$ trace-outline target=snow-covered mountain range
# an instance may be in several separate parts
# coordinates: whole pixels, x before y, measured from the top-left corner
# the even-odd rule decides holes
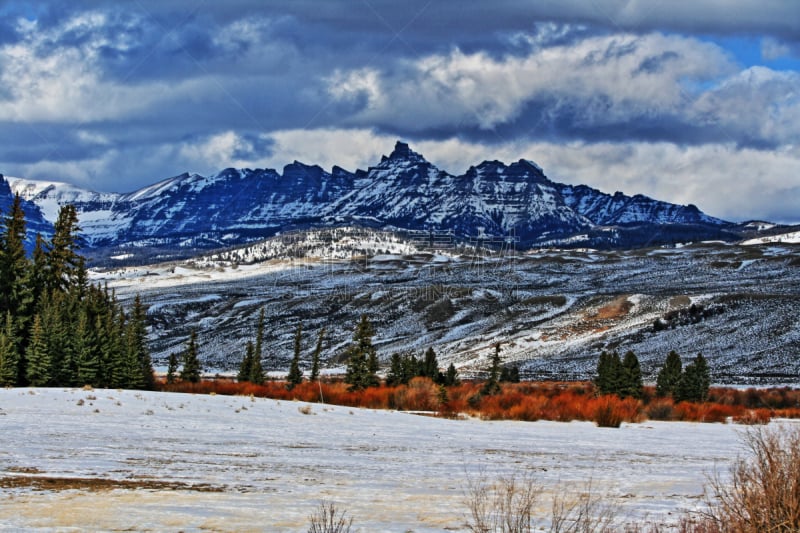
[[[2,180],[1,200],[17,192],[38,212],[31,215],[53,223],[60,205],[75,204],[88,247],[217,248],[265,239],[285,230],[345,226],[449,232],[457,239],[483,238],[512,239],[522,247],[565,245],[620,247],[712,238],[730,240],[738,238],[730,223],[708,216],[692,205],[681,206],[637,195],[607,194],[589,187],[560,184],[549,180],[538,165],[525,159],[508,165],[498,161],[487,161],[469,168],[464,175],[452,175],[439,169],[399,141],[392,152],[371,168],[350,172],[335,166],[331,171],[297,162],[285,166],[282,174],[272,169],[226,169],[214,175],[182,174],[129,194],[99,193],[60,183],[11,178]]]

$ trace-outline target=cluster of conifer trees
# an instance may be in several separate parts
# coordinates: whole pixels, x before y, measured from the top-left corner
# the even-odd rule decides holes
[[[0,359],[0,385],[7,386],[92,386],[122,388],[152,388],[154,384],[152,364],[146,342],[146,309],[137,296],[129,313],[125,312],[112,292],[89,283],[84,259],[79,253],[77,212],[72,205],[61,207],[50,242],[38,235],[31,257],[25,251],[26,225],[20,197],[16,196],[8,214],[3,217],[0,227]]]
[[[258,320],[255,341],[248,341],[246,347],[245,354],[241,362],[237,378],[240,383],[245,381],[260,384],[266,381],[261,361],[263,341],[265,316],[264,310],[262,307]],[[294,343],[294,353],[287,378],[287,387],[291,389],[303,382],[304,376],[300,366],[300,361],[302,349],[302,325],[298,324],[295,334]],[[309,380],[313,382],[319,380],[320,368],[320,357],[326,330],[322,328],[319,332],[316,345],[312,357],[312,365]],[[181,379],[185,379],[182,374]]]
[[[597,368],[597,376],[595,380],[595,384],[600,394],[615,394],[623,398],[628,397],[641,398],[643,389],[642,373],[638,359],[633,351],[628,351],[622,360],[617,352],[610,353],[603,351],[599,358]]]
[[[403,355],[395,353],[391,356],[390,367],[386,379],[386,384],[390,386],[395,385],[406,384],[415,377],[427,377],[437,384],[448,386],[457,385],[459,380],[455,366],[451,363],[444,374],[440,371],[436,354],[433,348],[429,347],[425,353],[423,359],[418,359],[413,354]]]
[[[697,402],[706,400],[710,385],[709,365],[703,355],[699,354],[683,369],[681,358],[674,350],[668,354],[664,365],[657,375],[656,386],[656,394],[661,397],[671,395],[675,401],[692,401]]]
[[[660,397],[671,396],[676,402],[683,401],[701,402],[706,400],[710,385],[709,367],[705,358],[700,354],[689,364],[682,368],[681,358],[674,350],[668,354],[664,365],[658,373],[656,383],[656,395]],[[621,360],[617,352],[610,353],[603,351],[598,361],[595,384],[601,394],[615,394],[623,398],[628,396],[641,399],[643,390],[642,374],[639,362],[634,352],[628,351]]]

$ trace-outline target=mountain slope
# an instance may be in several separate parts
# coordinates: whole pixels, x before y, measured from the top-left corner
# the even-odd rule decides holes
[[[638,195],[630,197],[620,193],[609,195],[585,186],[572,186],[551,182],[537,165],[524,159],[508,165],[498,161],[486,161],[457,176],[437,168],[403,142],[398,142],[392,153],[376,165],[353,173],[335,166],[331,172],[295,161],[284,167],[282,175],[271,169],[226,169],[214,175],[182,174],[129,194],[103,194],[85,191],[63,184],[13,180],[11,188],[39,206],[50,219],[58,205],[75,203],[89,244],[94,247],[148,246],[162,249],[180,246],[205,249],[240,244],[269,237],[286,230],[358,225],[377,228],[446,232],[461,240],[479,239],[514,240],[522,247],[576,243],[586,246],[620,247],[639,240],[654,243],[652,234],[661,235],[659,242],[717,237],[730,224],[704,214],[694,206],[679,206]],[[593,235],[599,227],[621,226],[623,233]],[[653,231],[652,225],[671,227],[670,231]]]
[[[26,226],[27,232],[25,243],[27,249],[32,250],[35,244],[36,236],[38,233],[47,238],[52,235],[53,229],[51,221],[47,219],[38,205],[21,195],[22,201],[22,206],[26,219]],[[0,173],[0,213],[4,218],[9,212],[14,200],[14,192],[4,176]]]

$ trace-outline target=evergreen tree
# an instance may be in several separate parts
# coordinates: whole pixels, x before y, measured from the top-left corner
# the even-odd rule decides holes
[[[495,344],[495,352],[492,358],[489,372],[489,376],[482,389],[480,394],[487,395],[493,395],[498,394],[501,390],[499,382],[501,370],[500,343]]]
[[[457,371],[453,363],[448,366],[446,373],[445,380],[445,386],[457,386],[460,382]]]
[[[88,313],[85,311],[80,314],[75,332],[75,351],[77,358],[77,383],[85,385],[90,385],[97,386],[99,383],[98,379],[100,367],[99,352],[96,341],[94,328],[90,327]]]
[[[248,341],[246,345],[245,355],[243,356],[237,376],[237,380],[240,382],[250,381],[254,357],[254,346],[252,341]]]
[[[0,333],[0,386],[14,386],[18,384],[19,360],[19,354],[17,350],[17,345],[16,330],[13,315],[7,310],[5,324]]]
[[[168,358],[168,364],[166,376],[166,384],[172,384],[175,382],[176,374],[178,366],[178,354],[175,352],[171,352]]]
[[[260,385],[264,383],[265,379],[264,371],[260,357],[256,357],[255,352],[255,347],[253,347],[253,352],[252,361],[250,369],[249,379],[248,380],[252,383]]]
[[[345,380],[350,386],[350,390],[361,390],[379,383],[376,375],[377,359],[376,351],[372,343],[372,339],[374,335],[374,330],[366,315],[362,313],[360,321],[356,328],[353,338],[354,342],[347,351],[348,365]]]
[[[47,282],[47,264],[48,258],[46,250],[47,245],[42,235],[37,233],[35,242],[35,246],[32,255],[31,275],[30,278],[32,298],[34,302],[38,302],[44,293]]]
[[[9,215],[3,219],[3,225],[0,231],[0,317],[9,312],[13,313],[16,331],[23,334],[15,337],[17,351],[24,347],[21,343],[33,313],[34,298],[31,282],[32,268],[25,251],[24,242],[26,234],[24,212],[21,206],[21,198],[16,194]]]
[[[686,365],[676,389],[675,400],[680,401],[701,402],[706,400],[710,384],[709,368],[705,359],[702,354],[698,354],[698,356],[690,363]]]
[[[34,316],[31,334],[31,338],[26,356],[28,363],[26,377],[31,386],[46,386],[50,384],[52,373],[50,355],[48,351],[44,332],[40,316],[38,314]]]
[[[323,343],[326,330],[324,326],[320,331],[318,337],[316,346],[312,358],[312,363],[311,374],[309,379],[312,383],[318,381],[320,373],[320,358],[323,347]]]
[[[669,352],[664,365],[657,375],[656,384],[656,392],[657,396],[662,397],[669,395],[674,395],[678,384],[681,378],[682,370],[682,364],[680,356],[674,350]]]
[[[425,352],[421,370],[421,375],[438,382],[439,371],[437,357],[433,348],[429,347]]]
[[[641,369],[638,359],[633,351],[628,351],[622,360],[620,378],[620,385],[617,392],[621,398],[632,397],[637,399],[641,398],[643,390],[643,385]]]
[[[597,376],[595,380],[595,384],[600,394],[619,394],[621,385],[622,364],[617,352],[610,353],[603,351],[598,361],[597,372]]]
[[[74,206],[68,204],[60,208],[58,217],[54,225],[54,232],[47,255],[46,268],[46,279],[45,288],[54,291],[65,291],[80,277],[81,261],[77,252],[79,248],[77,234],[79,230],[77,212]]]
[[[403,374],[403,358],[398,352],[391,355],[390,363],[390,367],[386,377],[386,386],[396,386],[402,384]]]
[[[402,384],[408,384],[410,380],[417,376],[421,375],[421,364],[412,353],[411,354],[404,357],[402,363],[402,371],[399,383]]]
[[[290,365],[290,369],[287,378],[287,386],[290,390],[302,382],[303,378],[302,372],[299,365],[301,352],[302,330],[302,325],[298,324],[295,335],[294,342],[294,354]]]
[[[449,397],[446,389],[444,385],[439,385],[437,396],[438,402],[440,408],[446,405],[449,401]]]
[[[198,352],[196,331],[192,330],[184,352],[182,360],[183,366],[180,375],[182,381],[187,381],[193,383],[199,382],[201,377],[201,365],[198,356]]]
[[[129,385],[132,388],[142,388],[150,390],[155,389],[155,380],[151,357],[147,346],[146,315],[147,307],[141,302],[140,295],[136,294],[125,334],[128,353],[127,356],[132,373]]]

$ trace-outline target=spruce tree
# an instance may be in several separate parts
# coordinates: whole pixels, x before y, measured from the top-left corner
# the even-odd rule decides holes
[[[323,347],[323,343],[326,330],[324,326],[320,331],[318,337],[316,346],[312,356],[312,365],[311,372],[309,380],[312,382],[318,381],[320,374],[320,358]]]
[[[377,363],[376,351],[372,343],[372,338],[374,334],[374,330],[366,315],[362,314],[359,323],[356,328],[353,339],[354,341],[347,351],[347,357],[348,361],[345,382],[350,385],[350,390],[361,390],[379,383],[375,374]]]
[[[47,255],[46,267],[47,266],[45,287],[52,291],[65,291],[80,277],[81,261],[77,252],[79,248],[77,234],[79,230],[77,212],[74,206],[68,204],[60,208],[58,217],[54,225],[54,232]]]
[[[168,364],[166,376],[166,384],[172,384],[175,382],[176,374],[178,367],[178,354],[175,352],[171,352],[168,357]]]
[[[621,388],[622,364],[617,352],[610,353],[603,351],[598,361],[597,374],[595,381],[599,394],[603,395],[608,394],[619,394]]]
[[[482,395],[493,395],[498,394],[501,390],[499,382],[501,370],[500,343],[495,344],[495,351],[491,361],[491,365],[489,369],[489,376],[481,391]]]
[[[676,389],[675,400],[680,401],[701,402],[706,400],[710,384],[709,368],[705,359],[701,354],[699,354],[691,363],[687,364],[684,370]]]
[[[185,349],[183,353],[182,362],[183,367],[180,374],[181,380],[193,383],[199,382],[201,377],[201,365],[198,356],[197,338],[196,331],[192,330]]]
[[[50,355],[47,348],[46,340],[40,316],[38,314],[34,316],[31,333],[31,337],[26,356],[27,364],[26,378],[31,386],[46,386],[50,384],[52,373]]]
[[[452,362],[447,369],[445,377],[445,386],[457,386],[460,382],[458,376],[457,370]]]
[[[254,357],[254,346],[252,341],[248,341],[246,345],[245,355],[244,355],[240,364],[239,371],[237,375],[237,381],[242,382],[250,381]]]
[[[155,381],[151,358],[147,345],[146,315],[147,307],[141,302],[140,296],[136,294],[130,316],[125,332],[128,363],[132,365],[130,387],[151,390],[155,388]]]
[[[6,311],[5,326],[0,331],[0,386],[14,386],[18,384],[19,361],[19,353],[18,353],[15,323],[13,316],[10,311]]]
[[[417,376],[421,375],[421,364],[412,353],[403,358],[402,365],[402,371],[400,381],[401,384],[408,384],[410,380]]]
[[[634,352],[629,350],[625,355],[622,361],[620,377],[620,385],[618,391],[619,396],[623,398],[628,397],[632,397],[638,399],[642,397],[643,387],[642,375],[639,361]]]
[[[253,355],[251,364],[250,369],[249,380],[250,382],[258,385],[263,384],[265,380],[265,376],[262,364],[260,357],[256,357],[255,352],[255,348],[253,348]]]
[[[682,370],[682,364],[680,356],[673,350],[669,352],[664,365],[657,375],[656,384],[656,396],[663,397],[669,395],[674,395],[678,384],[681,378]]]
[[[99,382],[100,365],[98,345],[94,328],[90,327],[88,314],[85,310],[79,317],[75,336],[76,342],[75,349],[77,357],[77,382],[80,384],[98,386]]]
[[[287,388],[291,389],[298,385],[302,382],[303,378],[302,372],[299,365],[300,361],[302,334],[302,325],[298,324],[295,334],[294,343],[294,351],[293,358],[290,365],[290,369],[287,378]]]
[[[398,352],[391,355],[390,363],[390,367],[386,377],[386,386],[394,386],[402,384],[403,374],[403,358]]]
[[[48,258],[46,250],[47,245],[45,240],[42,235],[37,233],[35,242],[35,246],[32,254],[31,277],[31,289],[33,301],[38,302],[46,290],[48,265],[47,264]]]
[[[24,343],[20,344],[28,327],[33,311],[34,298],[31,281],[32,267],[26,255],[24,244],[26,234],[25,223],[25,216],[21,206],[21,199],[17,193],[14,198],[9,215],[3,219],[3,225],[0,231],[0,316],[4,316],[7,311],[13,313],[16,331],[23,334],[16,337],[17,349],[23,348]]]
[[[438,382],[439,371],[437,357],[433,348],[429,347],[425,353],[421,371],[421,375]]]

